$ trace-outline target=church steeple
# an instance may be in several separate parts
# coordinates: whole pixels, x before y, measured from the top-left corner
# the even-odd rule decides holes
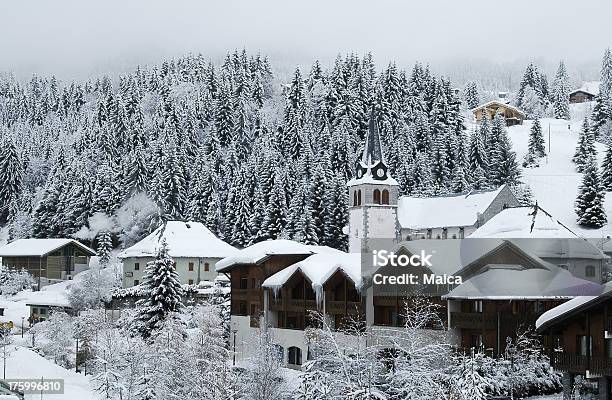
[[[389,178],[388,173],[388,169],[385,163],[384,156],[381,146],[375,111],[373,108],[370,112],[369,127],[362,158],[357,164],[356,169],[356,178],[360,179],[366,176],[371,176],[372,179],[381,181]]]

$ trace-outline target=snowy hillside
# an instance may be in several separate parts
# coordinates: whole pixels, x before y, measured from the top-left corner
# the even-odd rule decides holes
[[[529,184],[539,205],[576,233],[584,237],[601,238],[612,234],[612,230],[609,224],[600,229],[586,229],[577,225],[574,210],[574,203],[583,174],[576,173],[575,166],[571,160],[577,144],[578,135],[584,116],[590,113],[591,103],[571,104],[572,119],[569,123],[569,131],[567,121],[547,118],[541,120],[542,127],[546,143],[547,153],[549,148],[549,137],[548,132],[550,126],[550,151],[547,158],[536,168],[523,168],[523,181]],[[508,131],[517,155],[517,161],[522,162],[523,158],[527,151],[528,135],[533,121],[526,120],[523,125],[511,126]],[[612,218],[612,196],[608,193],[605,205],[608,218]],[[597,143],[598,159],[601,163],[605,149],[604,145]]]

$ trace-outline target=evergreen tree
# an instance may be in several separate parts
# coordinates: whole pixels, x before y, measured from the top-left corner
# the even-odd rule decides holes
[[[262,239],[278,239],[282,232],[286,223],[287,209],[286,196],[283,184],[282,174],[279,168],[277,169],[274,175],[274,182],[271,194],[265,210],[265,216],[259,232],[258,237]]]
[[[103,231],[98,234],[97,239],[98,244],[97,249],[97,253],[99,257],[99,261],[101,266],[107,266],[110,260],[110,254],[113,247],[111,235],[108,231]]]
[[[569,100],[569,94],[570,90],[569,83],[569,78],[563,61],[561,61],[558,68],[553,85],[553,95],[554,117],[560,119],[570,119]]]
[[[466,85],[464,91],[464,101],[468,109],[473,109],[477,107],[480,103],[480,99],[476,82],[470,80]]]
[[[595,143],[594,145],[595,139],[587,117],[585,117],[579,135],[577,147],[572,160],[576,165],[576,170],[579,172],[583,172],[586,166],[594,159],[594,155],[596,152]]]
[[[489,162],[490,182],[495,188],[504,184],[513,185],[519,183],[521,173],[516,160],[516,153],[512,150],[512,146],[507,134],[503,118],[498,113],[493,120],[491,132],[491,153],[489,156]]]
[[[604,193],[595,162],[592,159],[585,167],[582,181],[577,198],[575,202],[575,211],[578,217],[577,224],[590,228],[599,228],[603,226],[607,223],[607,218],[604,207]]]
[[[154,335],[156,331],[162,328],[164,322],[171,313],[180,311],[183,306],[181,299],[183,292],[175,267],[175,263],[168,253],[169,249],[164,238],[154,260],[148,263],[144,273],[142,286],[147,296],[137,302],[137,313],[136,315],[138,324],[137,329],[141,336],[146,339]]]
[[[17,197],[21,191],[24,171],[21,161],[13,141],[6,135],[0,142],[0,222],[6,222],[11,204]]]
[[[339,174],[333,176],[328,188],[327,195],[327,211],[328,219],[325,228],[325,232],[323,240],[321,244],[326,245],[341,250],[346,251],[348,246],[348,237],[343,231],[348,222],[348,194],[346,190],[346,183]]]
[[[534,166],[538,166],[538,159],[546,155],[544,139],[542,132],[542,128],[539,119],[535,119],[531,128],[530,131],[528,146],[528,150],[523,163],[523,166],[527,167]]]
[[[612,191],[612,145],[608,145],[606,151],[602,165],[601,179],[602,187],[607,191]]]

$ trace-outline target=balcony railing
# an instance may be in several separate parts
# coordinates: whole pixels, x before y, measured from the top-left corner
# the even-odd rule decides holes
[[[477,313],[451,312],[451,328],[474,329],[495,329],[497,326],[497,315],[491,314]]]
[[[561,353],[555,352],[552,357],[552,367],[557,370],[575,373],[580,373],[584,374],[587,370],[592,374],[609,376],[612,375],[612,359],[604,357],[590,357],[582,355],[577,355],[565,353]]]

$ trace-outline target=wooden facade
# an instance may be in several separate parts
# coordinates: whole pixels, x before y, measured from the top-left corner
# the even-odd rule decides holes
[[[500,114],[506,122],[507,126],[519,125],[522,124],[525,117],[524,113],[515,107],[496,101],[491,101],[472,110],[477,122],[481,121],[485,114],[491,120],[496,114]]]
[[[553,368],[565,374],[564,385],[564,391],[571,390],[576,376],[580,375],[587,378],[598,393],[599,399],[612,399],[611,381],[612,377],[612,297],[607,293],[540,325],[537,331],[551,339],[548,350]]]
[[[482,348],[496,356],[502,355],[506,346],[506,338],[516,339],[518,334],[534,327],[537,319],[542,313],[561,304],[564,300],[501,300],[471,299],[459,301],[459,311],[450,311],[450,328],[459,329],[459,347],[464,349],[475,348]]]
[[[2,265],[11,269],[24,269],[36,278],[44,278],[57,280],[66,279],[66,275],[71,275],[75,270],[75,265],[88,265],[90,255],[80,247],[74,244],[68,244],[48,254],[41,256],[6,256],[2,257]]]
[[[572,92],[571,92],[569,96],[569,102],[572,103],[581,103],[585,102],[594,101],[596,96],[595,94],[588,92],[584,90],[576,90]]]

